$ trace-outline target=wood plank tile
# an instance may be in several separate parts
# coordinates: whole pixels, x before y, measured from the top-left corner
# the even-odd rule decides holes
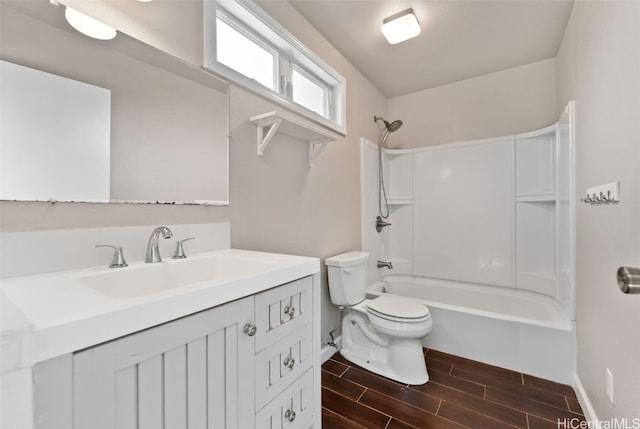
[[[387,427],[387,429],[415,429],[416,427],[403,422],[392,418]],[[332,428],[328,428],[326,429],[330,429]]]
[[[339,377],[322,369],[321,373],[322,379],[322,386],[346,397],[354,401],[357,401],[359,397],[363,394],[366,389],[366,387],[356,384],[348,380]]]
[[[505,384],[497,386],[489,386],[493,389],[503,390],[511,394],[540,402],[565,410],[569,410],[568,403],[567,405],[566,397],[558,394],[524,385],[508,385]]]
[[[353,364],[341,355],[340,352],[336,352],[330,359],[344,364],[348,366],[354,365]]]
[[[530,415],[528,416],[529,424],[529,429],[558,429],[564,427],[558,425],[558,421],[552,421],[540,418],[535,416]],[[566,426],[568,429],[572,426],[568,423]],[[578,427],[580,426],[575,426]]]
[[[524,384],[529,386],[559,394],[569,397],[577,398],[575,392],[571,386],[540,378],[531,375],[523,374]]]
[[[428,371],[432,370],[437,370],[447,374],[449,374],[453,366],[451,362],[442,361],[436,358],[429,356],[428,355],[425,359]]]
[[[375,375],[367,371],[351,367],[343,376],[343,378],[359,384],[367,386],[369,390],[373,390],[401,401],[428,412],[435,413],[441,400],[436,398],[429,396],[408,388],[404,385],[398,383]]]
[[[438,411],[437,415],[438,415],[470,428],[495,429],[513,429],[513,426],[486,416],[461,407],[461,406],[445,401],[443,401]]]
[[[517,373],[517,377],[512,375],[506,376],[496,375],[495,373],[485,372],[480,372],[476,370],[471,370],[454,365],[451,375],[488,386],[502,387],[507,388],[515,386],[522,386],[521,374]]]
[[[341,362],[336,361],[332,359],[328,359],[322,366],[322,369],[334,374],[338,376],[341,376],[349,367],[349,366]]]
[[[339,429],[368,429],[363,426],[357,424],[349,420],[344,417],[337,414],[323,407],[322,410],[322,425],[324,428]]]
[[[429,370],[430,381],[473,395],[481,397],[484,397],[485,391],[485,386],[481,384],[458,377],[454,376],[435,370]]]
[[[521,410],[525,413],[550,420],[555,421],[559,418],[581,418],[582,416],[572,412],[567,409],[560,409],[534,400],[526,397],[511,394],[506,391],[487,386],[486,399],[498,403]]]
[[[584,413],[577,399],[570,397],[566,396],[565,398],[567,402],[567,405],[570,411],[583,415],[584,415]]]
[[[432,357],[441,361],[452,363],[454,372],[458,369],[467,371],[471,371],[488,376],[492,378],[503,379],[508,382],[512,382],[521,383],[521,374],[517,372],[503,368],[449,354],[431,349],[430,348],[426,354],[427,358]]]
[[[368,429],[384,429],[389,421],[390,417],[363,404],[354,401],[328,389],[322,388],[322,405],[329,410],[354,422],[363,426]]]
[[[455,428],[466,427],[488,429],[505,429],[513,426],[522,428],[537,429],[557,428],[558,419],[574,419],[578,422],[585,419],[572,387],[430,349],[424,352],[431,380],[425,386],[408,386],[369,372],[349,362],[337,353],[323,365],[323,420],[326,428],[368,429],[386,428],[390,429]]]
[[[441,429],[461,429],[463,426],[417,408],[395,399],[372,390],[367,390],[364,395],[360,398],[360,402],[393,417],[393,418],[409,424],[418,428]]]
[[[454,389],[440,385],[434,382],[430,382],[422,386],[412,386],[411,388],[452,403],[480,414],[482,414],[520,428],[526,428],[526,416],[524,412],[490,401],[487,401],[479,397]]]

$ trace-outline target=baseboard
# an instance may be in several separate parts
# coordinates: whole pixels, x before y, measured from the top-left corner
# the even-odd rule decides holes
[[[323,363],[330,359],[333,354],[340,349],[340,344],[341,338],[339,335],[334,341],[336,345],[335,347],[330,345],[324,344],[321,350],[321,362]]]
[[[589,423],[589,427],[600,427],[598,418],[591,402],[589,399],[585,389],[580,380],[579,376],[576,373],[574,376],[574,387],[576,392],[577,398],[583,411],[585,418]],[[591,425],[593,421],[594,426]]]

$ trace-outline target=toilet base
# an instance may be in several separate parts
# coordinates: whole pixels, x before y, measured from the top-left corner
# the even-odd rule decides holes
[[[416,357],[420,359],[422,363],[418,364],[415,363],[410,366],[414,370],[412,374],[404,373],[400,373],[391,369],[388,361],[374,360],[350,351],[341,349],[340,354],[348,361],[358,366],[371,372],[401,383],[409,385],[422,385],[428,382],[429,378],[424,360],[424,356],[421,351],[417,356],[413,354],[414,358]]]
[[[369,338],[363,333],[362,329],[369,331],[370,327],[364,316],[356,312],[352,312],[343,319],[342,330],[342,345],[340,352],[344,358],[358,366],[377,374],[404,384],[413,385],[423,385],[429,380],[421,338],[391,338],[385,335],[376,333],[376,338],[369,332]]]

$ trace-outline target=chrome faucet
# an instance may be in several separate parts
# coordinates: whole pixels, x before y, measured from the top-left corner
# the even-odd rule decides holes
[[[385,262],[387,261],[377,261],[377,268],[384,268],[393,269],[392,263],[391,261]]]
[[[391,224],[392,223],[385,222],[381,216],[377,216],[376,219],[376,231],[379,233],[381,233],[384,227],[390,226]]]
[[[145,259],[145,263],[154,263],[161,262],[161,258],[159,250],[159,242],[158,244],[159,235],[162,234],[165,239],[171,238],[173,234],[170,229],[164,226],[161,226],[154,229],[149,239]]]

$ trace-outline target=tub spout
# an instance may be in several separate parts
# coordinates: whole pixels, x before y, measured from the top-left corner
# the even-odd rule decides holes
[[[384,268],[393,269],[393,266],[391,261],[377,261],[377,268]]]

